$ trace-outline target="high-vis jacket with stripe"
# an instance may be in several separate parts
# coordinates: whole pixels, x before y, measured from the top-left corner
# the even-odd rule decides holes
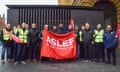
[[[104,30],[102,28],[100,31],[96,30],[94,30],[94,36],[93,34],[94,40],[94,42],[97,43],[103,43],[104,41],[103,36],[104,38]]]
[[[3,29],[3,40],[8,41],[8,40],[12,40],[12,39],[8,34],[6,29]],[[12,32],[11,30],[10,32]]]
[[[28,44],[28,35],[29,31],[25,29],[26,30],[20,29],[19,28],[19,33],[18,37],[24,41],[22,42],[26,44],[27,42]]]

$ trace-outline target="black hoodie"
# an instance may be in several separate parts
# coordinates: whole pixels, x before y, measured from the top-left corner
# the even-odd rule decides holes
[[[84,33],[82,35],[83,43],[92,43],[93,39],[93,32],[90,28],[89,30],[85,30],[81,33]]]

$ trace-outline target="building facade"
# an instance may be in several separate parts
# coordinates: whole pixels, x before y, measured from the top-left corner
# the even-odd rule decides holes
[[[116,26],[116,24],[120,24],[120,0],[58,0],[59,5],[65,5],[80,6],[94,7],[103,8],[104,9],[105,21],[106,24],[115,24],[112,26]]]

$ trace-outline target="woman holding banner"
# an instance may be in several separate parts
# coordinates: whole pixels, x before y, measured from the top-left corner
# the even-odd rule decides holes
[[[11,24],[7,24],[6,28],[3,28],[2,32],[1,33],[3,45],[1,57],[1,62],[4,63],[5,63],[5,54],[7,51],[7,61],[10,62],[11,60],[11,48],[12,40],[8,33],[8,32],[12,32],[11,28]]]

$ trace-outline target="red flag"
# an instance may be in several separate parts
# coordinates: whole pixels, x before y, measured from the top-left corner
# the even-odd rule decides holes
[[[23,41],[23,40],[19,38],[10,32],[7,31],[8,35],[16,42],[18,43],[22,43]]]
[[[73,31],[65,34],[56,34],[49,31],[47,30],[49,29],[45,29],[43,33],[44,33],[43,36],[42,46],[41,51],[41,55],[40,53],[41,57],[48,57],[56,59],[65,59],[76,58],[76,45],[75,36]]]
[[[74,29],[74,19],[72,15],[70,22],[70,26],[71,24],[73,31]]]
[[[116,35],[119,37],[120,37],[120,24],[118,24],[117,27]]]
[[[116,35],[118,38],[118,46],[120,46],[120,24],[117,25]]]

